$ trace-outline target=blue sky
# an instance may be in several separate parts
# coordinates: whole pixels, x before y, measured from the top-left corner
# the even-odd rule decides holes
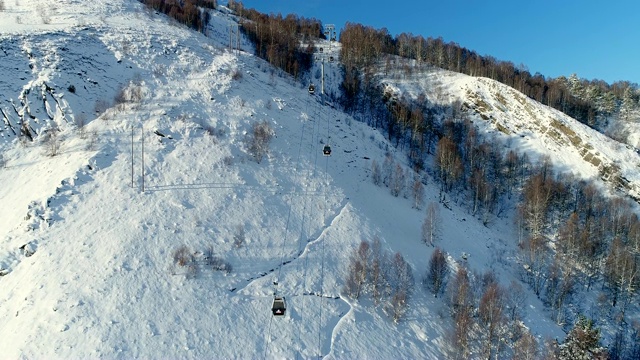
[[[482,55],[489,55],[498,59],[526,65],[531,73],[539,72],[547,77],[567,76],[575,72],[580,78],[604,80],[609,83],[622,80],[640,84],[640,1],[636,0],[470,0],[413,0],[397,1],[363,0],[242,0],[244,5],[264,13],[294,13],[300,16],[317,18],[324,24],[335,24],[338,31],[347,22],[361,23],[378,29],[386,27],[393,36],[403,32],[435,38],[441,35],[445,42],[455,42]]]

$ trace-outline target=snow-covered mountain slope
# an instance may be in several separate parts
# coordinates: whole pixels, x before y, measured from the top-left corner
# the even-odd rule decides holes
[[[443,358],[450,329],[444,304],[417,286],[405,320],[396,325],[366,299],[357,303],[340,296],[349,255],[361,240],[381,239],[386,250],[401,253],[412,266],[417,282],[422,278],[432,249],[419,240],[424,211],[413,209],[410,200],[391,196],[386,189],[374,186],[369,178],[372,159],[381,163],[388,151],[403,165],[404,156],[397,154],[381,134],[308,95],[305,86],[283,76],[249,53],[226,51],[226,32],[231,18],[217,11],[207,37],[183,28],[129,0],[64,1],[48,7],[43,0],[5,1],[7,9],[0,13],[0,73],[9,75],[0,79],[0,105],[5,123],[0,148],[7,165],[0,170],[0,233],[0,357],[241,358],[265,357],[394,358]],[[453,204],[441,213],[443,247],[451,256],[452,266],[464,260],[474,271],[494,270],[506,285],[516,278],[508,261],[516,251],[512,225],[509,221],[487,228]],[[258,164],[248,155],[245,141],[253,124],[265,120],[276,132],[267,157]],[[560,329],[544,316],[543,305],[530,295],[524,321],[538,338],[563,337]],[[474,88],[483,95],[496,87],[482,80],[434,74],[444,86]],[[270,310],[274,290],[287,298],[288,316],[274,319]],[[228,275],[204,265],[204,255],[210,251],[234,267]],[[184,244],[196,259],[191,269],[175,266],[174,253]],[[517,119],[516,108],[502,109],[485,95],[487,117],[503,112]],[[510,133],[527,134],[532,149],[544,148],[530,130],[503,123]],[[49,157],[46,133],[58,128],[58,153]],[[427,184],[425,202],[438,201],[437,185]],[[35,141],[17,140],[24,119]],[[323,157],[321,150],[324,143],[332,144],[332,157]],[[241,248],[235,245],[239,226],[245,233]],[[530,111],[542,121],[548,116],[536,107]],[[47,7],[44,18],[37,13]]]
[[[488,78],[478,78],[432,68],[426,68],[422,71],[414,70],[410,76],[382,76],[381,83],[385,90],[397,97],[405,96],[415,100],[422,94],[434,104],[448,105],[457,102],[461,105],[461,109],[469,114],[484,131],[494,134],[503,139],[512,148],[520,152],[526,152],[533,157],[549,156],[559,171],[572,173],[586,179],[604,180],[610,188],[616,188],[636,199],[640,199],[640,156],[634,147],[616,141],[597,131],[554,109],[536,102],[510,87]]]

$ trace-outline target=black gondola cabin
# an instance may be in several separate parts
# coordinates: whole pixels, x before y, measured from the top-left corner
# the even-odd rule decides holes
[[[286,309],[285,297],[274,297],[274,299],[272,307],[272,312],[274,316],[281,316],[285,315]]]
[[[315,85],[311,84],[309,86],[308,92],[309,90],[309,94],[313,95],[315,92]]]
[[[330,156],[331,154],[331,149],[329,145],[325,145],[323,149],[323,155],[326,156]]]

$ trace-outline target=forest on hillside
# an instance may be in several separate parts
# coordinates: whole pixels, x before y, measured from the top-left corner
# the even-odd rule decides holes
[[[317,19],[300,17],[290,14],[283,18],[281,14],[273,15],[262,14],[254,9],[246,9],[242,3],[231,0],[228,5],[240,18],[241,30],[255,46],[256,55],[266,60],[272,65],[285,71],[297,79],[311,68],[314,50],[314,40],[323,37],[321,22]]]
[[[177,0],[138,0],[146,6],[154,10],[164,14],[189,27],[203,33],[210,21],[210,14],[206,11],[201,11],[201,9],[216,9],[217,5],[217,0],[185,0],[181,1]]]
[[[366,72],[366,68],[383,59],[385,54],[392,54],[407,59],[415,59],[418,65],[422,63],[477,77],[487,77],[512,87],[538,102],[554,108],[596,129],[602,129],[609,116],[616,115],[623,119],[627,119],[631,111],[638,108],[640,95],[637,84],[633,84],[627,81],[621,81],[610,85],[601,80],[593,80],[579,79],[576,74],[554,78],[547,78],[538,73],[532,75],[524,64],[516,65],[508,61],[501,61],[489,56],[482,56],[453,42],[447,43],[440,37],[434,39],[405,33],[392,37],[386,29],[377,29],[359,24],[347,23],[339,36],[342,47],[341,60],[347,73],[362,71]],[[411,67],[404,69],[410,72]]]

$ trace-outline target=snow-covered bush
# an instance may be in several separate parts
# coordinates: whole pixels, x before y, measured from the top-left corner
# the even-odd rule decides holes
[[[174,250],[173,255],[174,264],[175,264],[182,267],[187,265],[193,261],[193,257],[188,247],[184,245],[181,246]]]
[[[233,270],[232,265],[220,257],[214,257],[210,260],[210,264],[213,270],[222,271],[228,274],[229,273]]]
[[[49,129],[45,134],[43,141],[45,148],[45,154],[50,157],[53,157],[59,154],[60,148],[60,140],[58,134],[58,129]]]
[[[252,130],[246,140],[247,150],[257,163],[260,163],[269,150],[269,144],[274,135],[274,130],[272,129],[267,121],[253,123]]]
[[[233,238],[234,240],[234,245],[237,249],[243,246],[246,238],[245,233],[244,227],[241,225],[236,226],[236,231]]]

